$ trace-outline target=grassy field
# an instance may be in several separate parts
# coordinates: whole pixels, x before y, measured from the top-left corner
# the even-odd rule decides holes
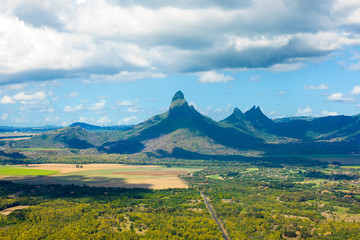
[[[216,174],[217,175],[212,175],[206,176],[209,178],[219,180],[223,180],[223,179],[220,175]]]
[[[329,162],[327,163],[335,162],[339,162],[342,164],[355,165],[359,165],[360,163],[360,155],[358,154],[313,154],[305,155],[301,154],[287,155],[283,155],[279,154],[281,155],[265,155],[263,156],[270,157],[297,157],[310,159],[317,160],[323,162]]]
[[[174,167],[169,168],[162,166],[139,166],[115,164],[83,164],[81,169],[74,164],[34,164],[25,169],[18,167],[3,167],[4,174],[0,170],[0,175],[6,175],[6,177],[0,177],[0,179],[35,184],[44,184],[48,183],[55,184],[68,184],[111,187],[142,188],[165,189],[168,188],[187,188],[187,186],[178,176],[187,174],[202,169],[196,168],[188,168]],[[36,178],[34,173],[39,173]]]
[[[347,166],[341,166],[341,168],[348,169],[360,169],[360,166],[358,165],[349,165]]]
[[[54,170],[45,170],[26,168],[12,167],[4,166],[0,166],[0,175],[4,175],[29,176],[43,176],[50,175],[58,173],[58,171]]]

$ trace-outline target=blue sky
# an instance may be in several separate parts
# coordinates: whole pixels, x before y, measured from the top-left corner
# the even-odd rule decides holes
[[[31,0],[4,0],[0,7],[0,110],[0,125],[15,126],[69,125],[73,122],[80,121],[98,125],[135,124],[167,110],[173,95],[177,90],[182,90],[189,103],[202,113],[216,120],[221,120],[230,114],[235,106],[245,111],[255,105],[261,107],[265,114],[271,118],[302,116],[354,115],[360,113],[360,2],[352,0],[331,0],[321,1],[299,0],[290,1],[280,0],[261,1],[257,0],[232,1],[228,2],[217,0],[184,1],[80,0],[55,0],[51,1]]]

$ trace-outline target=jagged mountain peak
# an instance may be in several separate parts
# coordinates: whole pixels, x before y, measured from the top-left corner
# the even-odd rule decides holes
[[[262,116],[260,117],[264,116],[266,117],[263,113],[260,107],[258,105],[256,108],[255,104],[253,107],[245,112],[245,115],[249,117],[257,117]]]
[[[239,108],[235,107],[232,114],[241,114],[242,115],[243,114],[241,110]]]

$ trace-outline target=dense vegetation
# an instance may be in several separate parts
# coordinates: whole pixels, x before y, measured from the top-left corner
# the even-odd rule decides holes
[[[30,205],[30,208],[14,212],[7,216],[0,216],[0,239],[7,239],[139,239],[221,239],[221,234],[216,224],[211,218],[196,189],[180,189],[156,191],[141,189],[91,188],[86,186],[80,187],[69,185],[65,186],[55,185],[25,185],[6,183],[1,183],[0,188],[1,197],[0,202],[0,209],[18,205]]]
[[[340,168],[337,164],[326,167],[308,167],[290,166],[270,168],[260,164],[254,165],[248,163],[230,162],[208,162],[208,167],[201,171],[181,177],[192,187],[188,189],[151,190],[143,189],[100,188],[83,186],[65,185],[31,185],[0,182],[0,210],[21,205],[26,205],[31,207],[13,212],[7,216],[0,215],[0,238],[7,239],[175,239],[221,239],[222,234],[209,213],[200,195],[200,190],[208,197],[219,218],[232,239],[282,239],[290,237],[297,237],[303,239],[357,239],[360,234],[360,168]],[[192,160],[194,164],[200,165],[204,162]]]
[[[268,168],[245,166],[244,167],[218,168],[209,168],[197,173],[195,177],[186,177],[187,181],[201,189],[211,199],[212,203],[229,234],[232,239],[280,239],[286,237],[296,237],[304,239],[357,239],[360,234],[360,204],[359,170],[347,170],[327,168],[321,169],[295,167],[279,168]]]

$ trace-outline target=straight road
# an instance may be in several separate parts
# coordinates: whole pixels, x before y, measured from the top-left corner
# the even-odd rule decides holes
[[[220,230],[221,230],[223,234],[223,238],[226,240],[230,240],[230,239],[227,232],[224,228],[221,222],[216,216],[213,209],[212,205],[208,202],[208,199],[206,195],[201,191],[200,192],[200,193],[209,211],[214,219],[218,225]]]

